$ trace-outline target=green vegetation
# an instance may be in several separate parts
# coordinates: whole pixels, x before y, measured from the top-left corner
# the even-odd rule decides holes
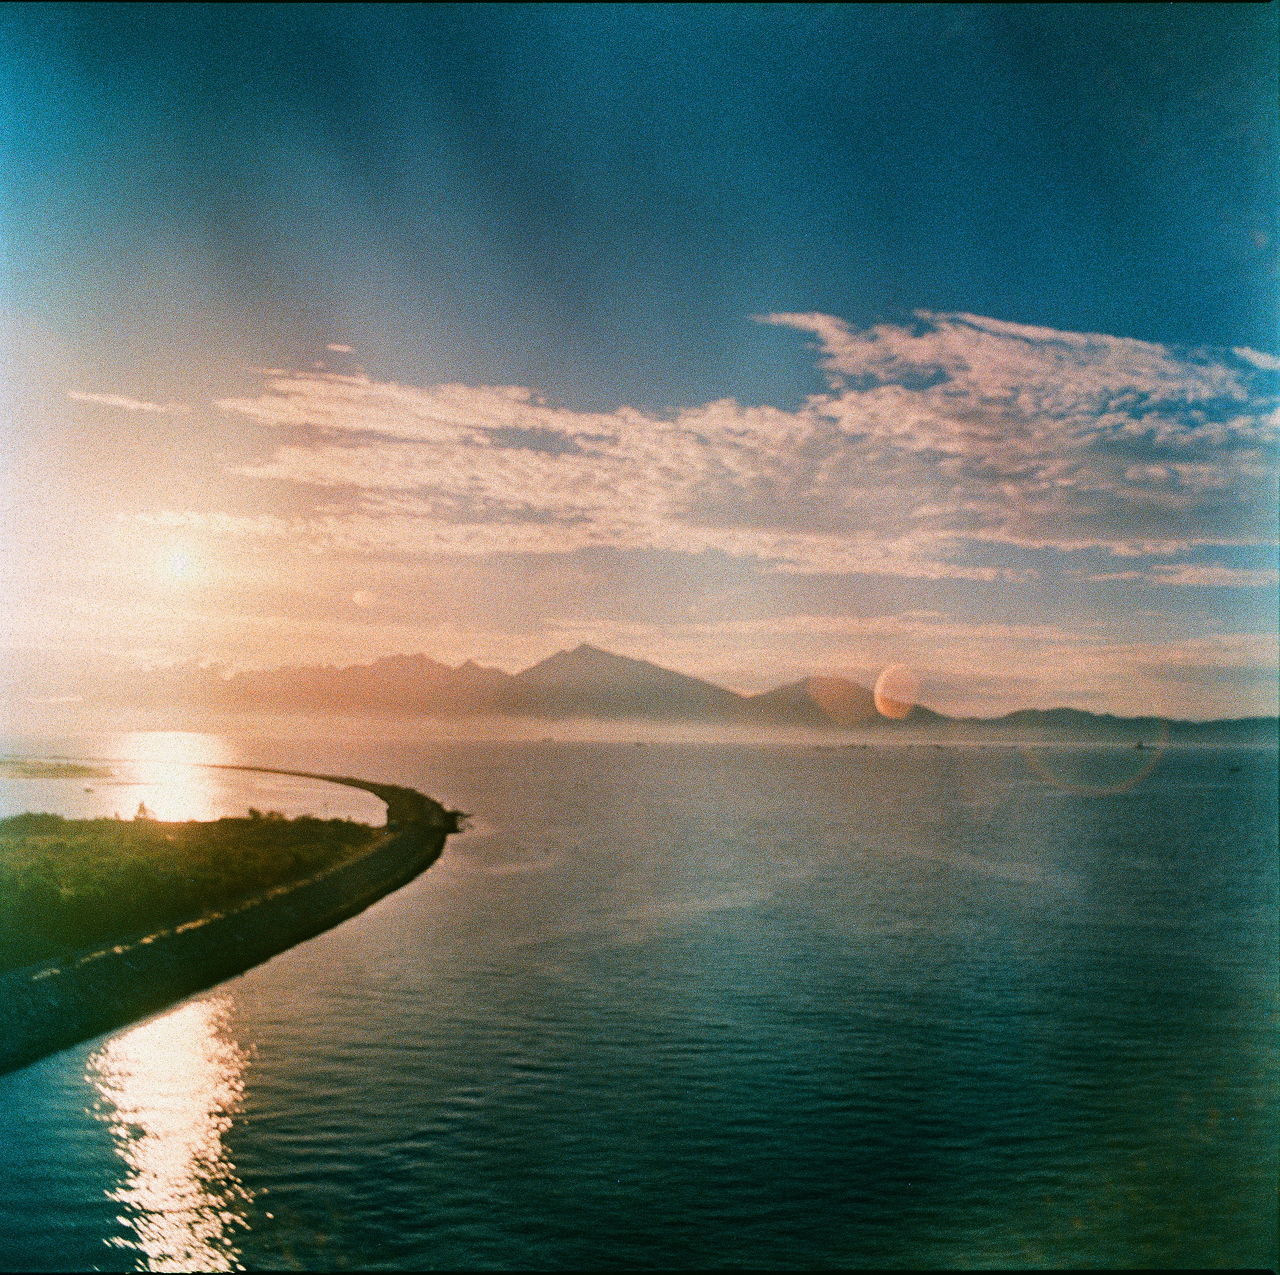
[[[383,830],[343,819],[295,818],[250,811],[249,816],[206,822],[163,823],[149,818],[73,820],[50,814],[23,814],[0,820],[0,971],[178,924],[308,876],[357,854]]]

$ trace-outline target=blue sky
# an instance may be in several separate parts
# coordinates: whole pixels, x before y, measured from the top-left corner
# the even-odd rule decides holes
[[[919,666],[938,703],[972,712],[1054,701],[1133,709],[1154,697],[1197,717],[1274,709],[1277,8],[1272,5],[191,6],[11,5],[0,17],[5,334],[13,352],[7,506],[11,649],[28,650],[56,610],[68,659],[358,660],[409,648],[514,667],[578,639],[653,657],[748,690],[818,670],[865,676],[897,658]]]

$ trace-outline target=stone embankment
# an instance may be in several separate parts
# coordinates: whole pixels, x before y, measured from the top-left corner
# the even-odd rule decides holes
[[[261,767],[218,767],[324,780],[368,791],[388,805],[387,832],[359,855],[300,882],[275,889],[223,911],[210,913],[167,930],[126,939],[115,945],[74,953],[60,960],[26,967],[0,976],[0,1074],[28,1064],[41,1057],[130,1022],[242,972],[352,916],[420,874],[441,855],[447,836],[458,830],[459,815],[415,790],[356,779]]]

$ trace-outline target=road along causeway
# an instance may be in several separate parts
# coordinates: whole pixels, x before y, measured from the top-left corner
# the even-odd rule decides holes
[[[221,911],[212,912],[170,928],[71,954],[0,975],[0,1074],[145,1016],[240,973],[354,915],[419,875],[441,856],[447,836],[459,830],[460,815],[416,790],[354,778],[264,767],[219,765],[204,768],[248,771],[333,782],[372,793],[387,805],[386,831],[358,856],[296,883],[278,887]]]

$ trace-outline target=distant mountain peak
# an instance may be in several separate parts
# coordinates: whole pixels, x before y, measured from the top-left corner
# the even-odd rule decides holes
[[[462,678],[474,681],[481,680],[505,682],[511,680],[511,675],[502,670],[481,664],[474,660],[468,659],[459,665],[453,670],[454,674]]]
[[[713,684],[643,660],[616,654],[585,642],[570,650],[558,652],[516,675],[514,681],[536,692],[548,712],[560,716],[647,717],[659,719],[742,719],[745,701],[733,692]]]
[[[541,670],[561,672],[567,670],[585,673],[592,670],[606,669],[619,670],[626,668],[655,670],[669,672],[650,662],[619,655],[588,643],[584,642],[570,649],[558,651],[519,673],[517,677],[524,678]]]
[[[608,662],[620,662],[642,664],[658,667],[650,662],[619,654],[586,642],[582,642],[570,650],[558,653],[567,657],[579,657]]]

